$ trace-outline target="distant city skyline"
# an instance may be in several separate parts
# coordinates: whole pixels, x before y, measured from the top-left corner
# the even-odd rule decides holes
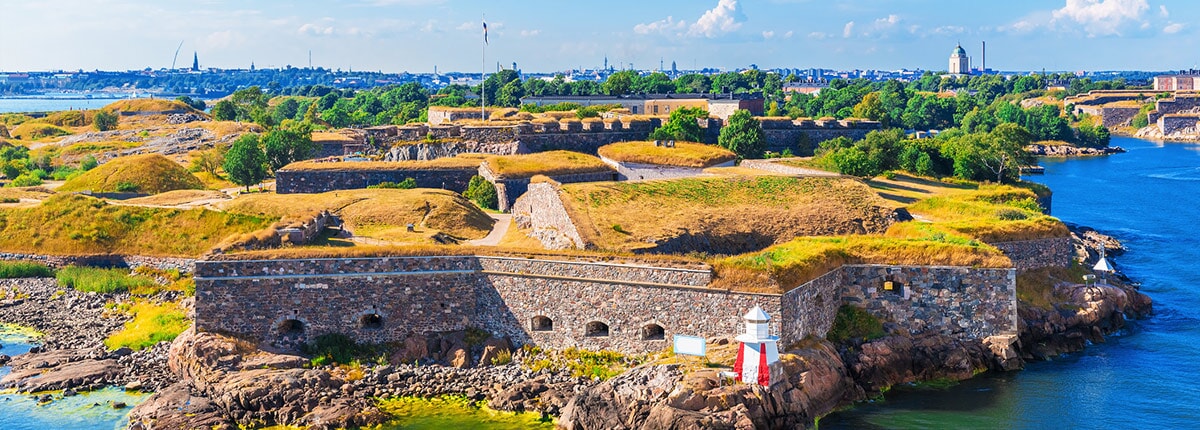
[[[476,0],[351,0],[335,2],[254,0],[203,0],[187,2],[64,0],[43,3],[2,0],[5,17],[0,34],[0,71],[156,69],[170,67],[177,47],[182,43],[175,67],[189,68],[196,52],[201,67],[229,68],[307,66],[311,50],[313,65],[331,69],[421,73],[439,71],[477,72],[484,67],[482,18],[486,12],[489,31],[486,62],[489,73],[499,64],[540,72],[601,68],[606,58],[614,68],[669,69],[673,60],[681,70],[709,67],[735,70],[755,63],[759,68],[904,69],[945,70],[950,51],[961,42],[975,67],[981,66],[980,42],[987,41],[988,67],[999,70],[1170,70],[1196,67],[1196,30],[1192,25],[1200,16],[1200,3],[1177,0],[1013,0],[1009,1],[845,0],[831,3],[812,0],[728,0],[582,3],[541,1],[499,2]]]

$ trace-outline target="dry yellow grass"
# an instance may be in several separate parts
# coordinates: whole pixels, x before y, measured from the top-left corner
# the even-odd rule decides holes
[[[131,99],[127,100],[122,100],[111,103],[102,108],[103,110],[119,112],[154,112],[177,111],[195,111],[190,106],[178,101],[162,99]]]
[[[73,194],[56,194],[35,207],[0,210],[0,251],[63,255],[107,254],[194,257],[200,256],[228,236],[257,230],[271,223],[274,219],[197,209],[186,210],[110,205],[102,200]]]
[[[633,141],[616,143],[600,147],[598,152],[602,157],[621,162],[690,167],[707,167],[731,161],[736,159],[736,154],[721,147],[708,144],[677,141],[674,148],[657,146],[651,141]]]
[[[60,192],[89,190],[93,192],[133,192],[155,194],[182,189],[204,189],[203,183],[182,166],[160,154],[143,154],[116,158],[64,183],[59,189]]]
[[[554,260],[647,265],[704,270],[709,267],[705,261],[684,256],[664,255],[636,255],[632,254],[575,250],[545,251],[530,249],[514,249],[495,247],[484,247],[420,244],[418,245],[390,246],[329,247],[298,247],[279,249],[241,252],[214,256],[209,258],[222,261],[264,259],[296,259],[413,256],[458,255],[475,255]]]
[[[40,186],[34,187],[20,187],[16,188],[4,187],[0,188],[0,199],[7,198],[38,200],[43,200],[56,193],[55,192],[47,188]]]
[[[311,138],[314,143],[327,142],[354,142],[357,140],[353,137],[341,132],[313,132]]]
[[[894,202],[898,208],[929,197],[968,192],[978,189],[978,184],[958,184],[940,181],[932,178],[926,178],[903,174],[896,174],[892,179],[877,177],[867,181],[867,184],[885,199]]]
[[[567,208],[584,238],[602,249],[630,251],[654,247],[656,243],[687,235],[707,237],[714,246],[723,249],[757,249],[802,236],[884,232],[891,209],[866,186],[854,180],[837,178],[799,178],[783,176],[762,176],[750,177],[730,176],[638,182],[566,184],[561,189]]]
[[[178,206],[196,202],[212,200],[227,200],[231,197],[221,191],[209,190],[176,190],[150,196],[125,200],[121,203],[135,205],[164,206]]]
[[[1067,228],[1057,219],[1043,214],[1036,203],[1037,195],[1033,190],[1006,185],[984,185],[975,190],[933,196],[909,205],[908,210],[913,214],[937,223],[946,229],[958,232],[977,239],[991,243],[1057,237],[1063,237],[1069,234]]]
[[[306,161],[289,164],[280,170],[286,171],[340,171],[344,170],[365,171],[396,171],[419,170],[452,170],[476,168],[483,162],[478,156],[460,156],[452,158],[440,158],[432,160],[418,160],[394,162],[320,162]]]
[[[1011,261],[995,248],[979,242],[961,242],[959,238],[947,238],[937,235],[921,238],[902,238],[873,235],[835,237],[804,237],[757,252],[726,258],[713,262],[718,275],[713,287],[738,290],[756,289],[763,292],[784,293],[844,264],[936,265],[1003,268],[1011,266]]]
[[[271,217],[276,219],[308,213],[326,211],[337,213],[350,229],[360,236],[398,242],[423,242],[438,231],[464,239],[476,239],[486,236],[494,221],[470,202],[456,193],[442,190],[420,189],[405,190],[395,189],[364,189],[360,190],[346,190],[316,194],[250,194],[216,205],[229,212]],[[416,225],[419,231],[410,233],[405,230],[408,223]]]
[[[595,156],[574,152],[562,150],[520,155],[492,156],[485,159],[486,167],[501,178],[527,178],[539,174],[548,176],[589,173],[612,171],[612,168]]]
[[[207,121],[203,122],[186,124],[187,127],[200,127],[213,133],[219,138],[223,138],[232,135],[238,135],[246,133],[260,133],[264,132],[261,126],[251,123],[243,123],[231,121]]]
[[[35,122],[27,122],[18,126],[14,129],[10,131],[11,138],[29,141],[34,141],[47,138],[52,138],[72,134],[69,130],[50,124]]]

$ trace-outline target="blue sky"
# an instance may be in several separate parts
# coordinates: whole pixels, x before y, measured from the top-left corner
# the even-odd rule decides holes
[[[804,68],[945,69],[950,50],[960,41],[977,64],[981,40],[988,43],[988,67],[1004,70],[1162,70],[1195,67],[1200,3],[1193,0],[837,0],[608,0],[591,2],[528,0],[348,0],[342,1],[206,0],[172,1],[96,0],[0,0],[0,70],[129,69],[169,67],[176,47],[183,41],[178,65],[190,65],[192,51],[198,52],[203,67],[306,66],[310,49],[314,65],[332,68],[394,72],[476,71],[483,67],[481,18],[486,14],[491,42],[486,51],[488,67],[515,62],[527,72],[600,67],[606,54],[611,64],[647,69],[676,61],[681,69],[704,66],[730,69],[756,64],[761,68],[789,67]]]

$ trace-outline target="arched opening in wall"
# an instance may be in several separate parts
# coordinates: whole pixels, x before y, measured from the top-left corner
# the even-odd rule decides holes
[[[372,313],[364,314],[359,318],[359,324],[360,328],[369,329],[379,329],[383,327],[383,321],[382,317],[378,314]]]
[[[585,329],[585,336],[590,337],[605,337],[609,336],[609,326],[602,322],[597,321],[593,321],[586,324]]]
[[[288,319],[279,323],[279,324],[276,328],[277,333],[282,336],[299,336],[304,334],[305,328],[304,323],[295,319]]]
[[[531,327],[532,331],[553,331],[553,322],[550,318],[543,316],[536,316],[531,319]]]
[[[640,336],[641,340],[665,340],[665,331],[663,327],[657,324],[648,324],[640,329]]]

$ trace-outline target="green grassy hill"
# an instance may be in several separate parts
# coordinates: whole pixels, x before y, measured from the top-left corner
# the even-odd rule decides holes
[[[143,154],[114,159],[65,183],[57,190],[61,192],[82,191],[89,190],[93,192],[133,192],[149,194],[156,194],[169,191],[185,189],[204,189],[202,182],[180,165],[160,154]]]

